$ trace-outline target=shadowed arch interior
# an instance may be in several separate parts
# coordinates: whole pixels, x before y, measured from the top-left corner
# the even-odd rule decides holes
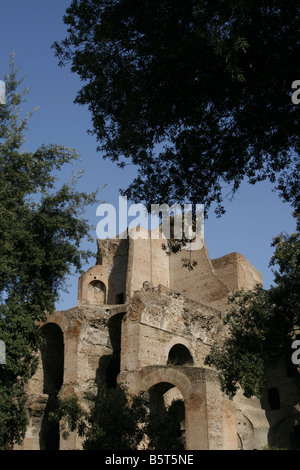
[[[88,285],[88,299],[91,304],[105,304],[106,302],[106,287],[104,283],[102,281],[98,280],[92,280]]]
[[[61,328],[54,323],[48,323],[41,328],[41,333],[43,340],[41,348],[41,353],[44,377],[43,393],[48,395],[48,399],[41,426],[40,435],[40,450],[59,450],[59,442],[60,438],[59,429],[59,423],[49,420],[49,413],[56,410],[58,405],[57,395],[63,383],[64,359],[64,343],[63,334]]]
[[[175,344],[170,350],[169,352],[168,359],[167,363],[170,365],[176,366],[182,366],[193,365],[194,363],[193,358],[188,348],[182,344]]]

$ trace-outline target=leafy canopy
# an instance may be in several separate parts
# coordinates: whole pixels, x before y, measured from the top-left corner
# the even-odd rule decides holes
[[[181,400],[174,400],[168,408],[163,407],[158,410],[151,410],[148,394],[144,391],[129,397],[125,387],[108,388],[100,383],[96,394],[88,393],[85,397],[89,406],[82,406],[76,394],[60,400],[58,410],[51,414],[50,419],[58,421],[63,432],[63,437],[67,439],[70,432],[77,432],[83,441],[83,450],[133,450],[142,449],[147,450],[151,449],[160,450],[179,450],[184,448],[178,434],[180,417],[184,420],[184,411],[182,416]]]
[[[65,165],[74,162],[78,157],[75,151],[56,145],[41,146],[31,153],[22,148],[25,141],[25,132],[30,115],[20,119],[21,106],[28,89],[18,92],[18,88],[22,80],[17,80],[17,72],[12,55],[10,74],[5,76],[7,97],[6,104],[0,106],[0,237],[1,241],[0,256],[0,340],[4,342],[6,347],[6,364],[0,366],[0,449],[10,449],[24,437],[27,421],[25,409],[27,380],[34,374],[37,361],[37,353],[41,340],[38,323],[44,320],[46,311],[51,314],[60,291],[65,286],[66,278],[73,270],[79,271],[91,253],[80,249],[81,240],[89,236],[90,227],[82,216],[84,208],[95,201],[96,193],[89,195],[77,192],[73,186],[65,182],[58,188],[56,181],[57,176]]]
[[[123,167],[129,161],[138,166],[138,175],[129,187],[122,192],[132,199],[149,203],[203,203],[207,209],[214,202],[217,214],[224,212],[223,200],[226,193],[234,195],[244,178],[251,184],[267,179],[278,189],[281,196],[295,207],[299,207],[299,110],[291,103],[292,83],[300,77],[299,57],[300,53],[299,31],[300,23],[299,5],[297,0],[219,0],[212,2],[205,0],[110,0],[73,0],[64,17],[67,28],[67,38],[53,45],[61,65],[70,64],[72,72],[77,73],[84,83],[75,101],[90,108],[93,124],[91,132],[96,136],[102,153]]]
[[[227,330],[226,339],[222,342],[217,342],[213,345],[211,353],[205,361],[219,370],[222,387],[228,394],[234,395],[239,387],[243,388],[243,393],[248,397],[255,396],[260,397],[265,386],[264,374],[269,367],[275,364],[280,359],[288,358],[291,364],[291,346],[294,339],[299,335],[300,323],[300,295],[299,291],[300,279],[300,216],[295,213],[297,220],[297,230],[290,235],[283,233],[274,238],[273,243],[275,250],[270,263],[274,268],[275,279],[274,284],[268,291],[260,288],[254,291],[237,291],[230,296],[231,310],[224,320]]]

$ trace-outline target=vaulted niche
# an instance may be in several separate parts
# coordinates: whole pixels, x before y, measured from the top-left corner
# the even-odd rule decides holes
[[[187,347],[181,344],[175,344],[171,349],[169,352],[168,359],[167,363],[170,365],[177,366],[186,366],[193,365],[194,362],[191,354]]]
[[[41,347],[41,353],[44,378],[43,393],[48,395],[48,400],[42,422],[40,434],[40,450],[59,450],[59,423],[55,422],[49,420],[49,414],[57,408],[58,404],[57,395],[63,383],[64,357],[64,347],[63,334],[59,326],[53,323],[48,323],[41,328],[43,343]]]
[[[98,280],[94,280],[88,284],[88,301],[92,304],[105,304],[106,302],[106,287],[104,283]]]

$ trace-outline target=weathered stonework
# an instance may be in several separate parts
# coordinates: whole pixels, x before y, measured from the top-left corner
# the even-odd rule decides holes
[[[205,245],[201,250],[167,255],[162,248],[162,241],[149,238],[98,241],[98,262],[78,279],[78,307],[52,314],[41,327],[47,342],[40,355],[40,365],[28,387],[28,410],[29,426],[21,449],[81,449],[81,442],[75,434],[67,440],[62,439],[58,427],[48,424],[47,415],[55,406],[58,397],[67,397],[74,392],[84,401],[84,392],[95,389],[101,381],[110,388],[123,383],[133,395],[143,389],[150,392],[152,400],[162,401],[167,407],[174,398],[182,399],[185,417],[180,423],[187,450],[237,449],[260,449],[267,444],[293,447],[300,435],[299,391],[282,364],[270,372],[268,378],[269,388],[262,400],[246,399],[240,392],[232,401],[222,393],[216,372],[206,366],[204,361],[214,340],[224,334],[222,318],[228,307],[226,298],[230,292],[240,288],[253,289],[256,284],[262,284],[262,276],[241,254],[233,253],[210,261]],[[182,259],[186,255],[197,262],[192,271],[183,266]],[[280,394],[280,405],[270,401],[271,388]]]

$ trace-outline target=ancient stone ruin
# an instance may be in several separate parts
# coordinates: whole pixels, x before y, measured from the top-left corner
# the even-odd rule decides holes
[[[241,392],[232,400],[222,393],[216,371],[205,365],[204,361],[214,340],[223,334],[222,318],[228,308],[227,295],[238,288],[252,289],[258,284],[262,284],[262,276],[240,253],[232,253],[211,261],[205,245],[199,250],[167,254],[162,248],[162,240],[132,238],[98,241],[98,262],[78,279],[78,305],[66,311],[55,311],[41,327],[46,342],[40,353],[40,366],[30,382],[28,392],[28,410],[29,426],[21,448],[31,450],[57,449],[66,450],[81,449],[81,441],[74,432],[67,441],[61,437],[59,425],[47,420],[49,412],[55,408],[58,395],[65,398],[74,392],[80,397],[84,397],[85,392],[94,388],[100,380],[110,388],[123,383],[132,394],[142,390],[149,391],[153,400],[163,401],[166,407],[175,397],[182,400],[181,432],[186,450],[217,450],[260,449],[266,445],[294,448],[300,445],[299,392],[294,382],[290,362],[280,364],[267,375],[268,387],[262,399],[246,399]],[[193,270],[183,266],[182,256],[193,258]]]

